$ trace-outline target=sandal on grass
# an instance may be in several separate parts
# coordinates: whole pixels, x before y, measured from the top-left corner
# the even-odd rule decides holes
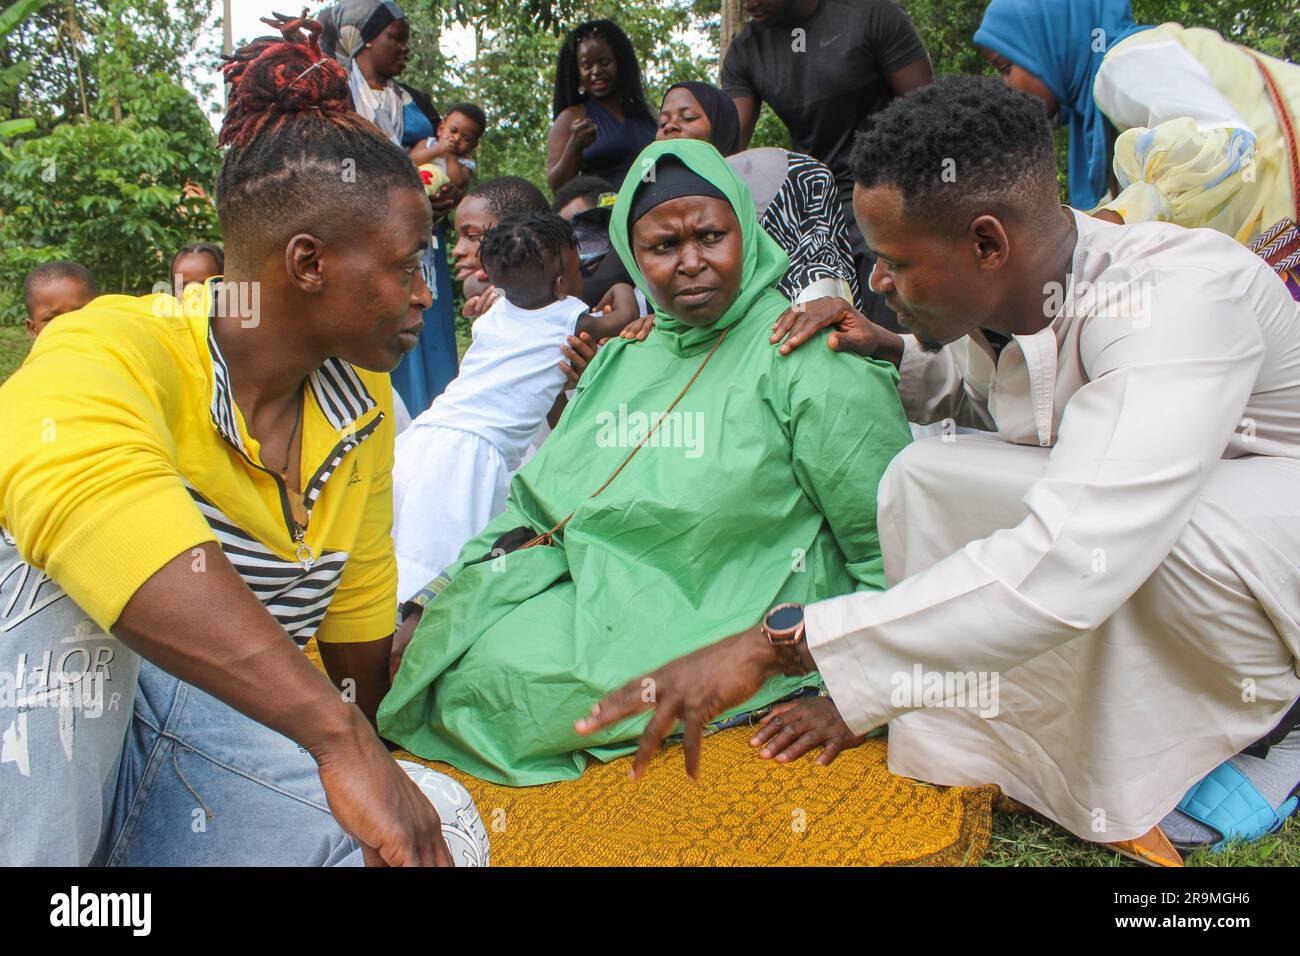
[[[1162,867],[1183,867],[1183,860],[1178,851],[1157,824],[1141,837],[1131,840],[1100,844],[1105,848],[1149,866]]]
[[[1177,807],[1178,811],[1220,834],[1224,838],[1210,845],[1211,850],[1218,853],[1232,840],[1252,841],[1279,829],[1287,818],[1300,806],[1300,797],[1294,789],[1280,806],[1274,808],[1249,779],[1232,762],[1224,762],[1189,790]]]

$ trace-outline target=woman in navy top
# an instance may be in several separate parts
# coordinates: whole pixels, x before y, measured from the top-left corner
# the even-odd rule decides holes
[[[621,28],[610,20],[594,20],[578,26],[567,34],[559,52],[553,103],[554,120],[547,142],[548,182],[552,192],[582,173],[606,179],[617,191],[637,154],[655,137],[657,126],[652,112],[645,100],[641,71],[630,40]]]

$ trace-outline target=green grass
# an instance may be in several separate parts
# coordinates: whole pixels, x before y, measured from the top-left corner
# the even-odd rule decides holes
[[[0,383],[4,382],[22,363],[29,351],[31,342],[25,328],[21,326],[0,326]]]
[[[1017,814],[995,813],[989,851],[982,862],[984,866],[1142,866],[1112,852],[1078,839],[1062,828],[1036,814],[1029,813]],[[1300,815],[1293,815],[1281,831],[1250,843],[1231,845],[1218,853],[1200,850],[1185,855],[1185,864],[1190,867],[1278,866],[1300,866]]]

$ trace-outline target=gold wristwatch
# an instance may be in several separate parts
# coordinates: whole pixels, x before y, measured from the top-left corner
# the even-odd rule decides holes
[[[799,651],[805,639],[804,612],[803,605],[796,603],[784,603],[771,608],[765,615],[760,625],[760,629],[774,649],[783,671],[788,676],[804,676],[808,673]]]

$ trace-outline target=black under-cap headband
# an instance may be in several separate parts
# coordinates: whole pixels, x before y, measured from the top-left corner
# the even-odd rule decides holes
[[[642,183],[634,194],[629,224],[633,224],[657,206],[677,198],[700,196],[728,201],[724,193],[706,179],[686,166],[678,157],[669,154],[660,157],[652,168],[654,179]]]

